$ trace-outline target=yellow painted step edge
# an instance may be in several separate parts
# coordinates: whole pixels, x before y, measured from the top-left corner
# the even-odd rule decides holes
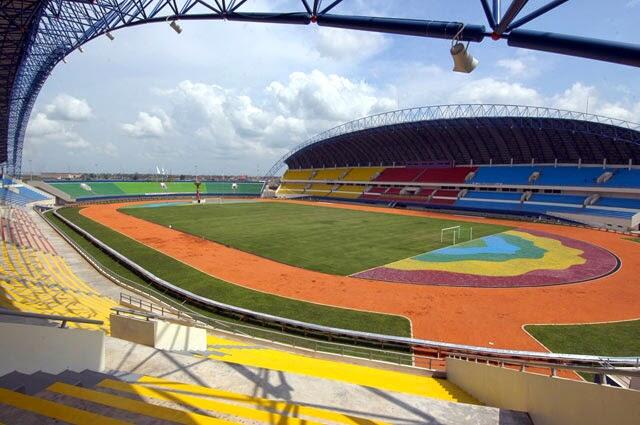
[[[253,404],[282,412],[296,412],[301,415],[318,418],[351,425],[355,423],[363,425],[383,425],[387,424],[386,422],[364,418],[353,415],[336,412],[319,408],[281,401],[262,398],[205,387],[177,382],[149,376],[141,376],[137,382],[143,385],[165,388],[171,391],[178,392],[186,392],[193,394],[222,398],[237,402]]]
[[[131,423],[114,419],[50,401],[4,389],[0,389],[0,403],[12,406],[27,411],[51,418],[57,419],[71,424],[84,425],[89,423],[93,425],[125,425]]]
[[[83,400],[100,404],[134,413],[187,425],[229,425],[231,422],[204,415],[173,409],[127,398],[117,396],[97,391],[74,386],[57,382],[46,389],[49,391],[59,393]]]
[[[101,387],[145,396],[157,399],[163,401],[168,401],[180,404],[186,407],[206,410],[210,411],[267,423],[287,424],[296,425],[320,425],[320,423],[306,420],[294,417],[290,417],[284,414],[270,412],[221,402],[210,399],[193,396],[158,388],[151,388],[146,386],[126,383],[107,379],[97,385]]]

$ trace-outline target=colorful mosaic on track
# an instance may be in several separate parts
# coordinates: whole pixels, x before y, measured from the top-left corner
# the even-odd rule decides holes
[[[590,244],[572,239],[536,231],[516,229],[422,254],[352,275],[361,278],[395,282],[455,286],[498,287],[517,287],[555,285],[579,282],[595,279],[615,271],[618,266],[618,259],[608,251]]]

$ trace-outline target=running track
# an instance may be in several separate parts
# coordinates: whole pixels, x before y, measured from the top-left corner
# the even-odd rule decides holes
[[[480,288],[432,286],[383,282],[331,275],[282,264],[120,213],[117,209],[132,203],[90,205],[83,209],[81,214],[215,277],[248,288],[306,301],[340,307],[401,315],[411,319],[414,337],[456,343],[524,350],[539,350],[544,349],[521,328],[524,324],[601,322],[640,318],[640,257],[637,243],[625,240],[625,236],[596,230],[522,222],[515,224],[521,228],[539,230],[586,241],[610,250],[621,259],[622,267],[614,274],[584,283],[533,288],[484,289]],[[353,205],[323,203],[322,206],[394,214],[443,218],[442,214]],[[515,223],[504,220],[464,217],[467,221],[513,225]],[[295,203],[320,204],[296,201]]]

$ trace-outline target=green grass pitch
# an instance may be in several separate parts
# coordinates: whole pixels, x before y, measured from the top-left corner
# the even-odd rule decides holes
[[[460,221],[408,216],[288,203],[258,202],[256,203],[186,206],[151,208],[124,208],[119,211],[139,218],[167,226],[251,253],[302,268],[338,275],[348,275],[436,249],[452,243],[450,239],[443,244],[440,240],[440,229],[459,225],[463,226],[462,241],[469,237],[469,227],[473,226],[473,238],[480,237],[508,230],[509,227]]]

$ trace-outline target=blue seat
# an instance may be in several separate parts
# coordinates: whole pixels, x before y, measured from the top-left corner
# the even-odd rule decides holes
[[[522,198],[522,193],[518,192],[498,192],[476,191],[468,191],[464,198],[479,199],[484,199],[507,200],[513,200],[518,201]]]
[[[583,196],[571,195],[549,194],[540,194],[536,193],[530,197],[529,201],[536,202],[558,203],[565,204],[571,204],[582,205],[587,197]]]
[[[614,172],[612,177],[605,183],[602,185],[609,187],[623,187],[640,188],[640,169],[630,169],[632,170],[626,169],[622,169],[610,170]]]
[[[601,167],[568,167],[564,166],[556,167],[550,166],[540,167],[540,175],[535,184],[547,186],[597,186],[597,178],[605,172],[610,170],[606,170]]]
[[[602,206],[624,208],[631,208],[640,210],[640,199],[623,198],[605,197],[600,197],[594,206]]]
[[[529,178],[534,171],[538,171],[538,167],[524,166],[481,166],[476,172],[470,183],[485,183],[494,184],[498,183],[507,184],[528,184]]]

